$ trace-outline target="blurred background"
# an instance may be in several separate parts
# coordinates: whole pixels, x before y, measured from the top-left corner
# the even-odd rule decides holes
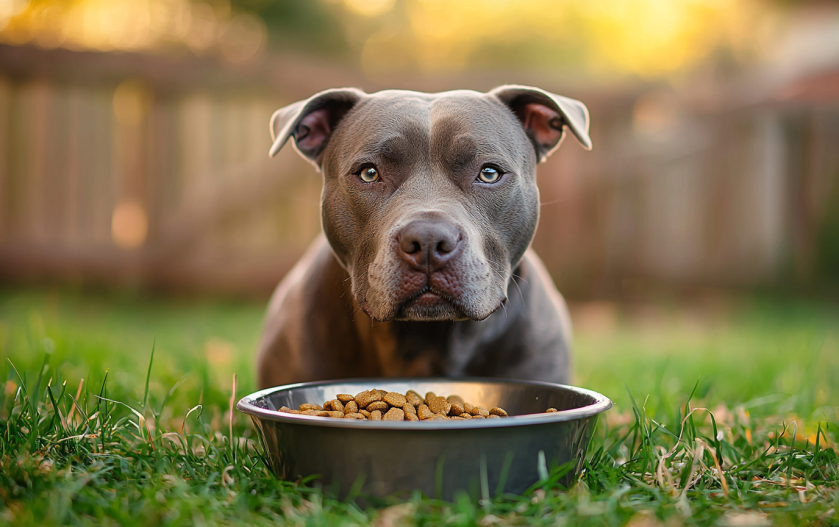
[[[270,160],[268,120],[274,109],[329,87],[356,86],[371,91],[393,87],[435,92],[459,87],[485,90],[504,83],[530,84],[584,101],[591,111],[594,150],[588,153],[571,140],[538,171],[543,213],[534,245],[562,290],[571,300],[624,299],[653,291],[764,290],[835,296],[839,282],[839,3],[754,0],[458,0],[0,0],[0,281],[8,284],[43,283],[266,296],[318,232],[320,177],[289,148]]]

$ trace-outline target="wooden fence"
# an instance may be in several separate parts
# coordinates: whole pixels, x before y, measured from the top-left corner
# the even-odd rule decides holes
[[[264,294],[280,279],[319,230],[320,177],[290,149],[269,160],[268,118],[277,107],[332,85],[356,85],[372,90],[388,86],[411,86],[426,90],[466,87],[488,88],[494,80],[473,76],[369,81],[343,69],[284,57],[240,68],[206,60],[106,54],[0,46],[0,279],[10,282],[49,280]],[[608,295],[653,280],[679,285],[764,286],[791,278],[802,283],[812,279],[818,252],[817,236],[827,209],[839,203],[839,106],[835,97],[797,96],[708,111],[695,110],[670,93],[640,89],[570,94],[586,101],[592,111],[594,150],[586,153],[570,140],[539,170],[543,214],[534,244],[562,289],[574,296]],[[817,89],[829,80],[809,80]],[[528,83],[519,77],[501,81]]]

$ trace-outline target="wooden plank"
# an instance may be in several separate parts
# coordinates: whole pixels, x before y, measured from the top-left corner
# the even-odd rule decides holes
[[[12,130],[11,113],[12,95],[12,83],[5,77],[0,75],[0,242],[10,237],[12,226],[12,202],[13,196],[11,192],[12,183],[10,174],[12,166],[10,154],[11,145],[10,138]]]

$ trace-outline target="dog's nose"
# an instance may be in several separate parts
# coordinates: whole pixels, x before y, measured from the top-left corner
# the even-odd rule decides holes
[[[399,252],[409,265],[419,270],[430,273],[441,269],[458,253],[461,246],[461,236],[459,230],[454,226],[444,221],[423,219],[412,221],[401,230],[398,237]]]

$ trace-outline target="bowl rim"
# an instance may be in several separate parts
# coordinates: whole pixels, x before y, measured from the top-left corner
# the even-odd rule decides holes
[[[376,378],[355,378],[296,383],[264,389],[245,396],[238,401],[236,408],[240,411],[255,418],[292,424],[337,428],[350,428],[404,430],[443,430],[485,428],[497,428],[534,425],[572,421],[597,415],[611,408],[614,404],[609,398],[595,391],[564,384],[528,380],[468,377],[451,378],[447,377],[415,378],[398,377],[390,378],[374,377]],[[254,401],[278,392],[294,389],[341,384],[363,383],[368,384],[386,382],[425,382],[446,383],[469,382],[511,384],[557,388],[592,397],[595,402],[578,408],[549,413],[542,413],[513,416],[501,419],[483,419],[477,420],[420,422],[404,421],[400,422],[338,419],[333,419],[315,416],[285,413],[256,406]]]

